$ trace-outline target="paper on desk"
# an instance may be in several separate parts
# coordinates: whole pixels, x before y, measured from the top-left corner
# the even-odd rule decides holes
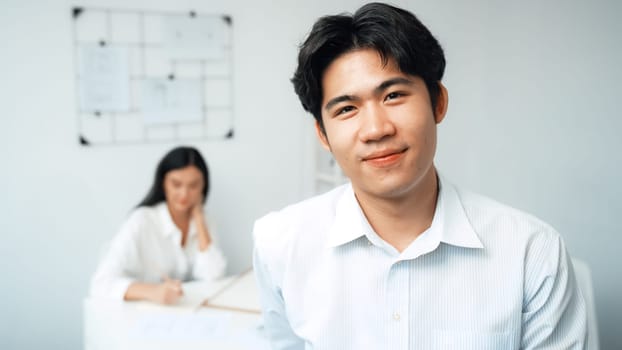
[[[154,340],[167,341],[173,341],[181,339],[188,340],[216,339],[226,337],[230,326],[231,319],[230,315],[224,314],[179,313],[171,314],[156,314],[146,315],[136,320],[129,332],[129,337],[133,339],[156,341]]]
[[[229,285],[221,292],[207,299],[207,306],[217,307],[235,310],[244,310],[250,312],[261,313],[261,308],[256,283],[252,271],[247,271],[235,277]]]
[[[164,305],[146,301],[133,302],[139,310],[151,310],[155,311],[162,310],[166,310],[172,312],[178,312],[182,313],[190,311],[196,311],[207,299],[225,289],[234,280],[235,276],[229,276],[217,280],[209,281],[194,281],[183,283],[182,289],[183,291],[183,295],[176,304],[170,305]]]
[[[239,331],[236,335],[238,342],[244,349],[261,350],[270,350],[271,348],[267,336],[263,327],[256,327]]]
[[[230,284],[233,279],[233,275],[232,277],[226,277],[221,279],[208,282],[202,281],[189,282],[183,284],[183,295],[175,306],[183,308],[189,308],[194,310],[203,304],[206,300],[216,293]]]

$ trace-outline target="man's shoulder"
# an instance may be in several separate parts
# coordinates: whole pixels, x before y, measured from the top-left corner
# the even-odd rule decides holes
[[[521,235],[525,238],[529,238],[535,234],[542,235],[540,234],[556,236],[559,235],[553,227],[543,220],[532,214],[484,195],[456,187],[455,188],[466,215],[478,234],[485,234],[493,230],[495,234],[503,233],[517,235]]]
[[[324,193],[287,206],[277,211],[271,212],[256,220],[254,226],[253,233],[256,244],[264,242],[277,242],[286,243],[299,238],[306,232],[317,230],[331,220],[334,216],[336,204],[343,194],[348,185],[342,185]],[[318,240],[322,238],[315,236]]]

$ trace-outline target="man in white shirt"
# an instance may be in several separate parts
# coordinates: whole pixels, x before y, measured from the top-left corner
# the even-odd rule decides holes
[[[457,189],[438,174],[433,163],[436,145],[436,125],[444,119],[448,102],[447,91],[441,82],[445,64],[443,50],[425,26],[411,13],[388,5],[373,3],[361,7],[355,14],[320,17],[300,49],[297,69],[292,80],[304,108],[315,116],[318,139],[330,151],[352,183],[258,219],[254,229],[255,249],[254,262],[263,307],[265,327],[275,349],[583,349],[586,336],[586,307],[576,283],[571,263],[560,235],[552,227],[529,215],[473,193]]]

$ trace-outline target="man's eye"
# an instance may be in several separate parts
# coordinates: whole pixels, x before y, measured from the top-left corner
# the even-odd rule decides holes
[[[337,113],[338,115],[341,114],[347,113],[355,109],[354,108],[353,106],[347,106],[338,110]]]
[[[386,96],[385,100],[390,100],[398,98],[404,95],[398,92],[391,92]]]

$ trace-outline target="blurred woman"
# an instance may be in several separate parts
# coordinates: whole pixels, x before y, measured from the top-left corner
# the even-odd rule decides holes
[[[158,164],[154,181],[148,193],[129,217],[111,243],[110,248],[100,263],[91,283],[91,296],[106,297],[122,300],[147,300],[164,304],[174,304],[183,294],[181,282],[191,280],[207,280],[216,279],[223,276],[226,266],[226,262],[220,250],[215,244],[204,214],[203,206],[208,196],[210,186],[208,168],[202,156],[196,149],[189,147],[179,147],[168,152]]]

